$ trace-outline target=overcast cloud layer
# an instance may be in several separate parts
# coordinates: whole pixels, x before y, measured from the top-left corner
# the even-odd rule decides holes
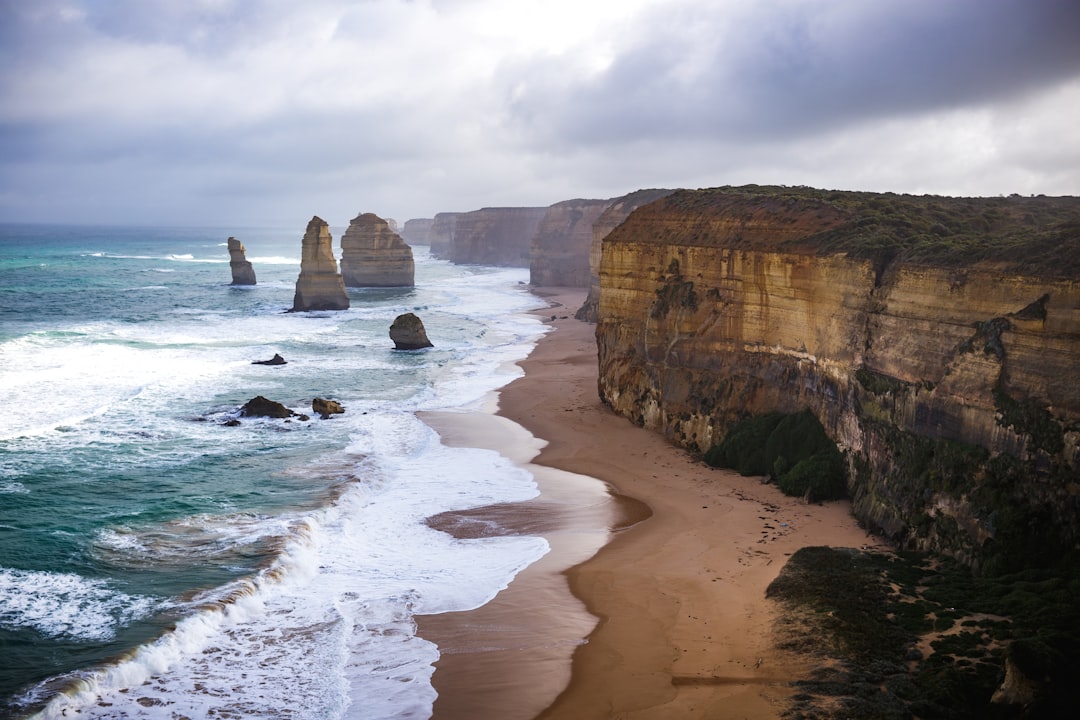
[[[1075,0],[371,0],[0,0],[0,220],[150,224],[303,226],[313,213],[341,226],[361,211],[405,219],[485,206],[544,205],[575,197],[608,198],[646,187],[698,187],[751,183],[957,195],[1080,194],[1080,3]]]

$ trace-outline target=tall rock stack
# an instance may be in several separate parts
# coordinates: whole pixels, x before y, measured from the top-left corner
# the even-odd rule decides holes
[[[341,272],[345,285],[349,287],[412,287],[414,283],[414,260],[411,247],[391,228],[388,222],[371,213],[363,213],[352,220],[349,227],[341,238],[342,259]]]
[[[230,256],[230,265],[232,276],[232,285],[256,285],[256,279],[252,264],[246,258],[244,245],[234,237],[229,237],[227,241],[227,245]]]
[[[349,299],[332,250],[332,237],[327,223],[315,215],[308,224],[302,242],[301,270],[297,281],[292,311],[297,312],[316,310],[343,310],[349,308]]]

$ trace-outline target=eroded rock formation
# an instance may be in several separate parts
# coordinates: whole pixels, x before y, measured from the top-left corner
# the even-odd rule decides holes
[[[282,404],[260,395],[248,401],[241,407],[240,412],[241,416],[250,417],[289,418],[298,415]]]
[[[363,213],[353,219],[341,239],[341,274],[346,287],[412,287],[414,283],[414,260],[411,247],[395,232],[391,229],[388,223],[373,213]]]
[[[232,279],[232,285],[256,285],[256,278],[252,264],[246,258],[245,248],[241,241],[232,236],[227,239],[227,246],[230,256],[230,264]]]
[[[312,411],[323,419],[328,419],[334,414],[343,414],[346,410],[339,402],[332,400],[317,397],[312,400]]]
[[[599,298],[599,272],[603,239],[619,225],[636,209],[641,206],[671,194],[673,190],[663,189],[645,189],[634,192],[611,201],[601,215],[593,222],[588,258],[589,271],[588,294],[584,303],[576,314],[577,319],[593,323],[597,322],[597,313]]]
[[[292,311],[333,310],[349,309],[349,299],[333,253],[331,236],[328,224],[315,215],[308,224],[302,242],[301,270],[296,285]]]
[[[529,267],[531,242],[548,208],[541,207],[499,207],[457,214],[447,254],[439,256],[459,264],[481,264],[510,267]]]
[[[411,246],[424,245],[430,245],[430,239],[432,228],[434,222],[434,218],[415,218],[406,221],[403,226],[401,233],[402,238]]]
[[[611,200],[589,200],[575,199],[557,203],[549,207],[539,225],[530,245],[530,283],[535,286],[588,287],[590,275],[589,260],[594,224],[610,204]]]
[[[422,320],[413,313],[406,313],[396,317],[389,330],[389,334],[395,345],[395,349],[402,350],[413,350],[434,347],[427,335]]]
[[[449,259],[457,220],[462,213],[458,212],[442,212],[434,216],[429,237],[430,252],[433,257],[444,259]]]
[[[947,552],[971,564],[1026,562],[1076,546],[1080,538],[1080,276],[1080,198],[937,198],[753,187],[679,192],[638,209],[604,239],[600,273],[598,340],[601,397],[616,411],[692,450],[703,451],[715,444],[734,421],[751,414],[810,408],[845,453],[854,512],[866,525],[905,547]]]

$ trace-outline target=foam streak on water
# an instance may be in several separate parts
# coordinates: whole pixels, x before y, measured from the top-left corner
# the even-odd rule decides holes
[[[439,649],[415,635],[414,614],[470,609],[485,603],[548,548],[537,536],[458,540],[427,526],[425,518],[448,510],[527,499],[538,492],[531,476],[491,450],[445,447],[415,412],[472,406],[519,373],[512,363],[526,355],[544,327],[522,312],[539,304],[522,286],[527,271],[458,267],[430,259],[418,248],[416,290],[351,290],[352,308],[342,313],[289,313],[299,237],[242,236],[260,282],[255,288],[230,289],[224,238],[239,232],[141,230],[5,228],[0,234],[0,289],[0,334],[0,612],[0,716],[119,718],[240,717],[307,718],[428,718],[435,695],[430,680]],[[309,415],[312,396],[332,397],[345,405],[346,414],[307,422],[242,418],[232,427],[239,405],[259,393]],[[386,331],[397,313],[419,313],[437,347],[423,352],[392,351]],[[289,362],[276,368],[250,364],[277,352]]]

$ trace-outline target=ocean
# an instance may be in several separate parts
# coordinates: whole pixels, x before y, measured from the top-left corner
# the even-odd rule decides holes
[[[481,606],[549,548],[543,537],[507,536],[462,540],[430,528],[424,519],[442,511],[525,500],[538,493],[533,476],[492,450],[447,447],[415,414],[427,410],[476,411],[495,390],[521,374],[515,362],[525,357],[546,329],[529,311],[543,304],[527,291],[528,270],[448,264],[417,246],[415,289],[350,289],[349,311],[289,313],[299,267],[302,231],[232,228],[136,228],[0,225],[0,717],[167,718],[428,718],[436,695],[430,681],[439,648],[416,635],[413,616]],[[424,351],[395,352],[387,332],[396,315],[418,313],[435,347]],[[237,419],[240,405],[261,394],[311,419]],[[232,287],[226,240],[231,234],[244,242],[258,285]],[[347,411],[324,420],[310,411],[315,396],[339,401]],[[257,365],[279,352],[287,365]]]

